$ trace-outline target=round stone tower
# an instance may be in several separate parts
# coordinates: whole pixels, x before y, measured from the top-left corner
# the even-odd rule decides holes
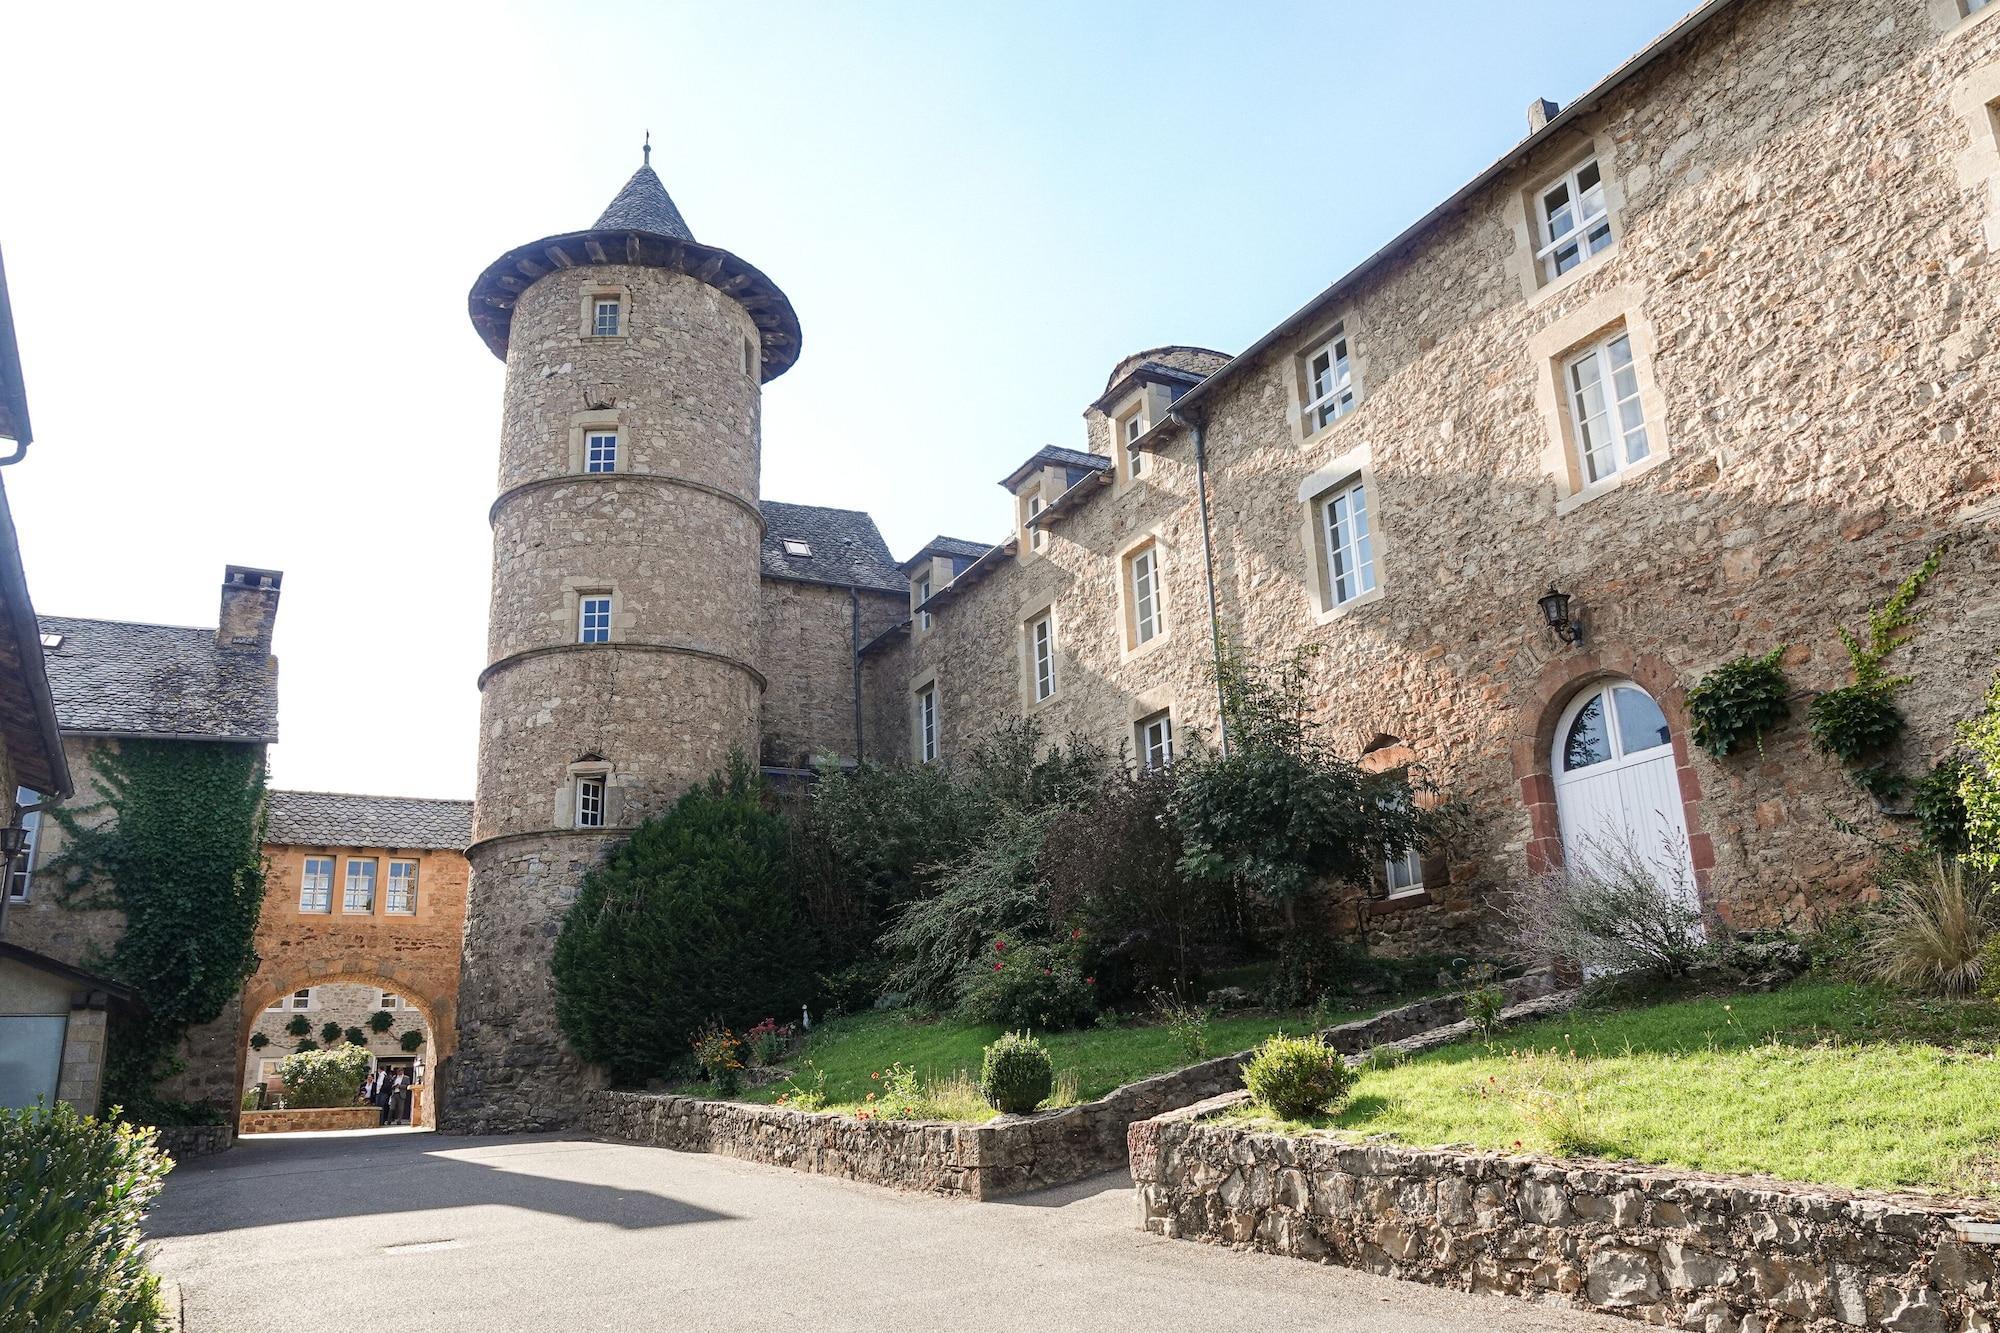
[[[788,370],[799,350],[800,330],[787,298],[754,266],[695,239],[650,165],[643,165],[589,230],[548,237],[504,254],[479,277],[468,302],[476,330],[507,366],[497,493],[489,514],[494,540],[487,665],[480,675],[481,733],[456,1056],[441,1073],[443,1126],[460,1132],[515,1131],[564,1124],[591,1076],[559,1038],[549,964],[555,934],[585,872],[635,825],[726,764],[733,749],[756,756],[762,679],[755,666],[759,582],[760,384]]]

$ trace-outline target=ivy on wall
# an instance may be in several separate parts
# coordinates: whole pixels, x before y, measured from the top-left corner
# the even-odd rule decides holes
[[[107,1059],[104,1100],[140,1117],[170,1121],[192,1110],[160,1102],[155,1085],[175,1070],[175,1048],[189,1028],[217,1019],[259,963],[253,941],[264,895],[263,808],[266,781],[261,747],[225,743],[130,741],[99,752],[95,761],[97,803],[50,812],[67,837],[65,849],[48,867],[60,877],[62,899],[68,907],[113,909],[123,914],[126,927],[109,953],[89,963],[132,988],[146,1006],[144,1017],[114,1027]]]

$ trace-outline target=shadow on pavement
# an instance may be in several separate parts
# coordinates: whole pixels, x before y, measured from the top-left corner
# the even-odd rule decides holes
[[[1133,1187],[1128,1168],[1119,1169],[1060,1185],[987,1202],[984,1207],[1003,1206],[1044,1208],[1060,1208],[1099,1196],[1114,1193],[1129,1193]]]
[[[536,1170],[532,1163],[554,1168],[566,1154],[593,1149],[591,1141],[548,1137],[465,1138],[407,1133],[392,1135],[265,1137],[241,1141],[235,1149],[176,1168],[144,1229],[153,1238],[199,1235],[303,1221],[410,1213],[488,1205],[524,1209],[635,1230],[731,1219],[729,1215],[646,1191],[570,1180]],[[463,1154],[480,1149],[499,1149],[486,1160],[470,1160]]]

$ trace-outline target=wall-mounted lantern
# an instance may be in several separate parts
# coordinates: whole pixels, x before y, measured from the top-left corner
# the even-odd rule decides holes
[[[1571,612],[1571,595],[1560,591],[1552,582],[1547,593],[1540,597],[1537,603],[1550,630],[1565,644],[1580,645],[1584,637],[1580,608],[1574,618]]]

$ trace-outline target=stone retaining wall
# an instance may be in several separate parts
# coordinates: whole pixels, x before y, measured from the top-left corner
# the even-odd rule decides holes
[[[1240,1088],[1245,1051],[1121,1086],[1095,1101],[1043,1113],[976,1124],[855,1120],[852,1116],[653,1094],[593,1090],[587,1094],[578,1128],[601,1137],[684,1151],[707,1152],[909,1190],[991,1199],[1079,1179],[1126,1163],[1128,1130],[1134,1123]],[[1413,1051],[1456,1039],[1469,1031],[1459,998],[1440,996],[1327,1030],[1328,1041],[1350,1057],[1382,1044]],[[1548,980],[1539,976],[1508,983],[1509,998],[1532,997],[1506,1011],[1513,1022],[1569,1003],[1567,995],[1547,995]]]
[[[1129,1157],[1146,1231],[1254,1249],[1458,1289],[1584,1306],[1703,1333],[1827,1333],[1856,1325],[1913,1333],[1989,1333],[2000,1321],[1995,1249],[1960,1238],[1955,1218],[2000,1219],[1993,1207],[1594,1163],[1564,1163],[1484,1152],[1410,1149],[1311,1135],[1292,1137],[1203,1122],[1203,1118],[1248,1096],[1239,1092],[1132,1126]]]
[[[361,1129],[378,1127],[381,1122],[381,1112],[373,1106],[345,1106],[329,1108],[308,1108],[241,1112],[238,1131],[244,1135],[265,1133]]]
[[[235,1133],[231,1126],[226,1124],[163,1126],[157,1129],[157,1146],[177,1162],[221,1152],[233,1146]]]

